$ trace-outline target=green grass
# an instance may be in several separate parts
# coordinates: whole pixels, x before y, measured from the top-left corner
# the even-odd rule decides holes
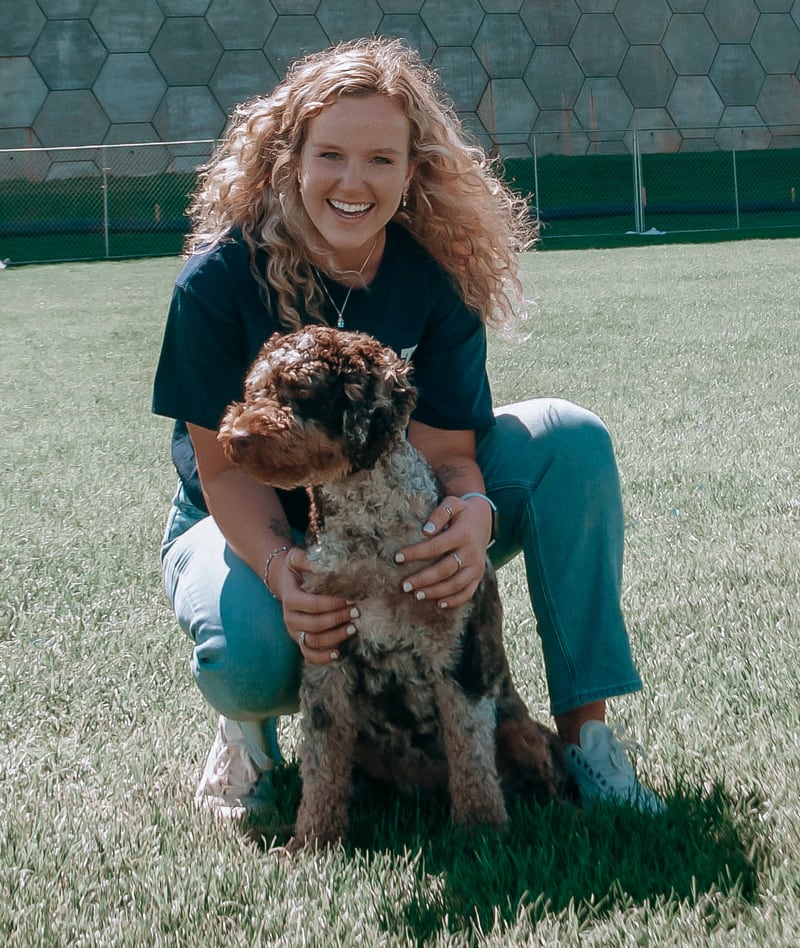
[[[5,419],[0,498],[0,724],[4,749],[0,801],[0,942],[11,945],[688,945],[793,945],[800,941],[800,685],[800,558],[799,379],[800,347],[794,271],[800,242],[789,240],[543,253],[525,258],[531,294],[539,301],[524,343],[492,341],[491,366],[496,402],[555,393],[593,407],[608,422],[617,445],[627,514],[626,612],[646,691],[613,702],[612,714],[650,750],[642,773],[671,803],[668,815],[655,821],[626,812],[582,813],[571,807],[516,810],[508,834],[468,836],[448,828],[443,802],[358,799],[348,847],[288,861],[270,849],[285,839],[300,792],[294,763],[276,777],[278,809],[264,839],[252,841],[193,812],[193,790],[213,733],[213,716],[194,689],[187,667],[188,648],[161,593],[157,549],[174,479],[168,460],[168,421],[149,416],[149,390],[176,259],[13,268],[0,272],[0,387]],[[501,572],[512,666],[534,712],[546,715],[542,663],[519,563]],[[291,757],[296,746],[296,720],[281,722],[282,743]]]

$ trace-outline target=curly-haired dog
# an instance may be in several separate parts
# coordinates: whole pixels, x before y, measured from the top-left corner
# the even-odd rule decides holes
[[[564,754],[556,735],[532,720],[513,685],[501,637],[502,612],[494,573],[490,565],[471,603],[444,611],[400,592],[402,579],[420,565],[397,566],[393,558],[397,549],[421,539],[421,527],[441,495],[428,464],[405,439],[404,431],[416,398],[408,365],[368,335],[315,326],[268,340],[246,379],[245,402],[231,405],[218,432],[226,454],[261,482],[285,489],[307,484],[312,507],[309,554],[315,571],[305,579],[305,588],[359,602],[359,633],[342,645],[340,661],[324,666],[305,664],[300,694],[304,737],[301,753],[302,796],[293,845],[336,842],[346,834],[353,767],[403,788],[448,786],[454,823],[500,827],[508,821],[503,791],[521,793],[543,802],[572,794]]]

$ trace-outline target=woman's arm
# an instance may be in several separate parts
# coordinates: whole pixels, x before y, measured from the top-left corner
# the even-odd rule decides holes
[[[189,424],[188,428],[195,452],[201,484],[208,508],[231,549],[263,579],[267,558],[282,546],[292,547],[291,531],[279,498],[274,489],[260,483],[225,457],[215,431]],[[306,660],[316,663],[330,662],[335,646],[348,637],[352,619],[352,607],[342,599],[308,593],[301,587],[301,572],[309,568],[303,550],[293,548],[271,559],[268,588],[282,603],[286,628],[290,636],[297,642],[301,631],[306,632],[303,654]]]
[[[259,483],[244,470],[227,460],[218,441],[216,432],[190,424],[188,428],[194,449],[201,484],[208,508],[232,550],[262,578],[266,559],[272,550],[282,545],[291,545],[291,531],[280,501],[274,489]]]
[[[406,579],[403,590],[420,599],[434,598],[441,609],[461,605],[472,599],[485,570],[486,549],[490,542],[492,530],[492,511],[487,501],[477,496],[462,501],[463,495],[475,492],[483,493],[485,489],[483,478],[475,458],[475,431],[437,429],[412,420],[408,429],[408,440],[426,459],[443,485],[445,497],[431,513],[423,529],[424,538],[420,543],[398,550],[399,561],[414,562],[431,559],[437,560]]]

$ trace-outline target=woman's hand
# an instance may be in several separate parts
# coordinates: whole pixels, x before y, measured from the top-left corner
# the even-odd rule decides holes
[[[298,645],[305,660],[310,663],[321,665],[327,664],[339,658],[339,645],[357,632],[353,620],[359,618],[359,611],[354,605],[338,597],[310,593],[302,589],[302,573],[312,571],[305,551],[293,546],[287,554],[279,557],[271,569],[270,586],[273,592],[282,603],[285,626],[290,636]]]
[[[451,608],[465,604],[472,598],[484,574],[486,561],[486,550],[491,534],[491,507],[479,497],[467,499],[447,495],[431,513],[422,531],[426,538],[419,543],[400,549],[395,556],[396,563],[410,563],[434,559],[434,563],[405,578],[402,585],[403,591],[418,599],[435,600],[438,608]]]

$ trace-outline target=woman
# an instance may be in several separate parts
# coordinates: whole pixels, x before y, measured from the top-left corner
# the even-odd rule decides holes
[[[274,92],[238,107],[225,139],[206,168],[192,207],[191,256],[176,282],[155,383],[153,411],[176,419],[172,453],[180,478],[162,549],[165,584],[179,622],[193,640],[192,670],[201,691],[220,716],[217,733],[197,794],[197,804],[229,817],[240,817],[266,803],[269,770],[280,758],[275,729],[276,716],[296,711],[300,664],[335,662],[339,644],[358,631],[358,604],[303,592],[302,575],[310,566],[299,546],[308,515],[304,495],[266,488],[224,459],[215,431],[228,402],[241,397],[243,376],[265,338],[315,320],[370,333],[412,362],[420,397],[407,434],[438,474],[447,494],[423,528],[419,543],[397,553],[408,562],[434,559],[402,585],[406,593],[447,608],[469,600],[481,579],[487,546],[497,566],[523,550],[532,604],[542,640],[553,714],[585,799],[612,798],[655,811],[661,803],[640,785],[604,718],[606,698],[640,689],[619,604],[623,537],[619,482],[608,433],[596,416],[560,400],[536,400],[493,411],[486,371],[486,327],[505,327],[522,292],[516,254],[531,242],[526,205],[496,179],[480,150],[467,144],[454,114],[436,91],[434,76],[398,41],[371,39],[344,44],[297,62]]]

